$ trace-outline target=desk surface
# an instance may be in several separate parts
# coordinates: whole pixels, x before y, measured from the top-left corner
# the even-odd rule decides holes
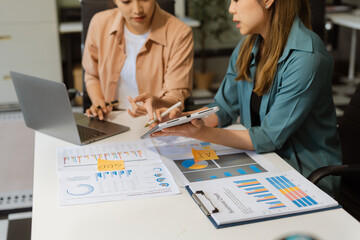
[[[73,146],[73,145],[58,139],[37,132],[35,146],[34,187],[33,215],[32,224],[32,239],[40,240],[44,239],[64,239],[68,240],[75,239],[150,239],[159,240],[186,239],[190,240],[197,239],[217,240],[222,239],[279,239],[284,236],[295,233],[303,233],[312,235],[319,239],[333,240],[358,239],[360,235],[360,224],[342,209],[327,211],[233,227],[217,230],[206,217],[194,202],[185,189],[181,189],[181,194],[172,196],[81,205],[60,207],[58,199],[58,181],[56,159],[56,147]],[[110,114],[110,120],[130,126],[131,130],[125,133],[101,141],[94,144],[116,141],[126,141],[137,140],[146,131],[143,127],[147,119],[143,118],[131,119],[125,111],[118,114]],[[281,170],[285,171],[292,168],[276,154],[272,153],[263,155]]]

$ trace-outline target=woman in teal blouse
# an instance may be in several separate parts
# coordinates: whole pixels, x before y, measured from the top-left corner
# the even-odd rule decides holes
[[[247,150],[254,150],[258,153],[276,152],[304,175],[308,176],[313,170],[323,166],[340,164],[341,152],[339,140],[336,128],[336,116],[332,96],[332,83],[333,61],[321,40],[315,33],[310,30],[310,17],[308,0],[232,0],[229,10],[241,33],[248,36],[238,44],[231,57],[228,69],[222,84],[215,97],[215,102],[207,107],[219,106],[220,111],[204,120],[196,120],[189,124],[164,130],[152,136],[173,135],[191,137],[201,140]],[[222,127],[236,122],[239,116],[240,121],[248,130],[243,131],[214,128],[216,126]],[[335,181],[331,178],[326,178],[318,185],[329,193],[333,193]],[[180,114],[173,111],[172,116]]]

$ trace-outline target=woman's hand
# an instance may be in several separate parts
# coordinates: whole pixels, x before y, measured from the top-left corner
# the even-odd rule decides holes
[[[134,99],[129,96],[128,95],[128,99],[132,107],[132,110],[128,109],[128,114],[132,117],[134,118],[146,115],[148,114],[151,121],[154,117],[153,112],[158,98],[148,93],[144,93],[140,95],[134,98]],[[142,103],[143,104],[138,104],[138,103]]]
[[[184,112],[180,112],[182,111],[178,108],[173,109],[169,114],[163,117],[162,118],[161,114],[164,113],[168,108],[163,107],[165,108],[160,108],[155,110],[156,118],[158,122],[162,122],[167,121],[172,119],[177,118],[184,116],[190,115],[190,113]]]
[[[180,136],[194,138],[198,139],[199,138],[204,135],[205,131],[210,127],[206,127],[204,121],[201,119],[194,119],[189,123],[183,124],[178,126],[167,128],[164,129],[158,132],[156,132],[151,135],[152,137],[169,136]]]
[[[86,110],[86,114],[88,117],[95,116],[93,117],[98,117],[99,120],[103,120],[106,114],[107,114],[112,111],[112,106],[106,106],[106,103],[104,99],[99,99],[95,101],[94,101],[91,107]]]

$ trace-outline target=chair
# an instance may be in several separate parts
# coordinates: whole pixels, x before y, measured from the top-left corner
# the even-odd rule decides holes
[[[81,0],[81,20],[83,29],[82,34],[82,50],[84,45],[88,30],[91,18],[98,12],[116,7],[112,0]],[[160,7],[169,13],[174,14],[174,10],[175,0],[157,0]],[[84,111],[91,106],[91,101],[87,93],[83,77],[83,109]]]
[[[341,176],[341,182],[338,196],[336,198],[339,203],[343,206],[343,208],[360,221],[360,143],[359,136],[360,138],[360,84],[358,84],[357,88],[349,104],[345,110],[343,117],[339,120],[338,128],[342,149],[343,158],[342,161],[342,165],[336,166],[330,166],[319,168],[309,175],[308,179],[315,184],[323,178],[330,175],[335,176]]]

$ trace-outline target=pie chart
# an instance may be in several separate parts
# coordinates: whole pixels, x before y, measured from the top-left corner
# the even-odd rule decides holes
[[[93,192],[94,191],[94,187],[88,184],[78,184],[77,186],[73,186],[71,189],[67,189],[67,193],[70,195],[75,196],[82,196],[87,195]]]
[[[195,163],[194,159],[187,159],[189,160],[185,160],[182,162],[182,166],[189,169],[202,169],[207,167],[208,166],[208,162],[206,161],[202,161]]]

